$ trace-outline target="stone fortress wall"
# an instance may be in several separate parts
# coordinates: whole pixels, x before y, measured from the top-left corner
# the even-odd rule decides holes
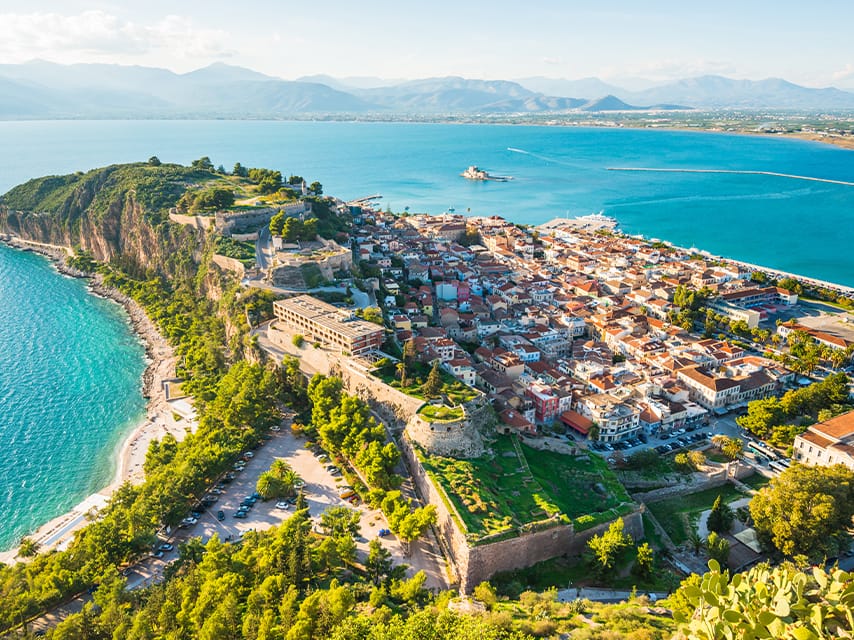
[[[524,568],[545,560],[564,555],[576,555],[584,552],[588,539],[603,532],[611,525],[606,523],[577,532],[572,525],[557,522],[552,526],[493,541],[484,540],[480,543],[469,539],[464,523],[449,498],[441,487],[431,479],[419,461],[412,441],[404,434],[398,443],[420,494],[437,508],[437,522],[435,530],[443,551],[450,562],[458,580],[461,593],[469,593],[481,582],[500,572]],[[623,517],[626,530],[636,541],[644,537],[641,507]]]

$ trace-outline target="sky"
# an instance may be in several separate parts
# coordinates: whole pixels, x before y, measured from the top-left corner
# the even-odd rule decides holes
[[[317,0],[308,3],[289,0],[151,0],[124,2],[105,0],[29,0],[25,3],[0,0],[0,63],[19,63],[38,58],[62,63],[93,62],[157,66],[184,73],[219,60],[287,79],[316,74],[410,79],[450,75],[487,79],[509,79],[536,76],[573,79],[594,76],[632,88],[706,74],[751,79],[778,77],[809,86],[854,87],[854,39],[850,36],[854,15],[854,3],[849,0],[814,0],[808,3],[785,0],[717,0],[700,4],[687,0],[609,0],[605,2],[566,0],[491,1]]]

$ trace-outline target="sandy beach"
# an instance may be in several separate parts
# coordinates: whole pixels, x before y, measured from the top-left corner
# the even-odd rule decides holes
[[[90,280],[89,288],[93,294],[113,300],[125,308],[134,332],[144,344],[148,365],[143,373],[142,390],[148,401],[145,419],[126,437],[116,451],[116,471],[111,484],[86,498],[68,512],[49,521],[27,536],[39,544],[40,550],[63,549],[72,540],[74,533],[88,522],[87,514],[104,506],[113,492],[127,480],[137,485],[144,480],[143,466],[149,443],[170,433],[181,441],[189,424],[185,421],[176,422],[163,387],[163,381],[175,377],[176,358],[172,349],[139,305],[119,291],[104,285],[99,276]],[[64,247],[26,242],[13,239],[7,243],[15,248],[27,248],[49,256],[61,273],[76,277],[86,277],[64,264],[67,251]],[[0,562],[9,564],[18,560],[15,549],[0,552]]]

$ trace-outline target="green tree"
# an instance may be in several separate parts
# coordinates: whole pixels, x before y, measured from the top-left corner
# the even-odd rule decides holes
[[[694,450],[687,452],[688,460],[691,466],[696,470],[701,468],[706,462],[706,455],[701,451]]]
[[[39,549],[38,543],[28,537],[24,537],[20,541],[17,554],[19,557],[26,558],[35,556]]]
[[[732,527],[734,519],[734,514],[731,508],[727,504],[723,502],[720,494],[715,500],[707,520],[707,527],[709,531],[720,533],[728,532]]]
[[[442,381],[439,366],[439,360],[436,359],[424,384],[422,385],[421,390],[425,397],[429,398],[436,397],[439,393],[442,387]]]
[[[405,361],[410,362],[413,360],[416,355],[416,348],[414,338],[410,338],[404,342],[402,352],[402,356]]]
[[[332,507],[324,511],[321,516],[320,525],[326,535],[334,537],[352,537],[358,535],[361,512],[342,506]]]
[[[729,542],[714,531],[710,531],[709,535],[706,541],[706,548],[710,559],[714,560],[722,566],[726,566],[727,561],[729,556],[730,548]]]
[[[304,343],[304,336],[300,334],[295,334],[292,339],[292,344],[298,348],[302,347]]]
[[[393,564],[391,557],[391,553],[386,549],[382,545],[378,540],[374,539],[369,542],[369,553],[365,564],[366,572],[374,584],[378,586],[389,579],[391,575]]]
[[[208,171],[212,171],[215,167],[208,156],[204,156],[200,158],[192,161],[191,165],[193,168]]]
[[[854,472],[841,465],[809,467],[798,464],[793,464],[753,497],[749,506],[757,535],[761,542],[789,557],[801,554],[812,559],[838,555],[839,550],[847,547],[847,530],[851,525],[851,519],[854,514]]]
[[[248,168],[242,166],[240,162],[235,162],[232,172],[233,175],[239,177],[248,177],[249,173]]]
[[[693,526],[688,534],[687,541],[690,549],[692,549],[695,556],[699,554],[705,546],[705,542],[699,534],[697,530]]]
[[[151,156],[147,161],[150,166],[161,166],[161,162],[157,156]]]
[[[473,593],[474,598],[483,603],[487,609],[492,609],[497,602],[497,593],[495,589],[488,581],[480,582],[474,589],[472,593]]]
[[[309,186],[309,190],[313,192],[314,194],[318,196],[323,194],[323,188],[321,183],[317,181],[313,181]]]
[[[599,535],[591,537],[586,546],[592,553],[594,566],[600,574],[605,574],[613,569],[617,557],[627,546],[631,545],[633,541],[630,535],[624,531],[624,522],[622,518],[617,518],[606,531]]]
[[[635,573],[644,579],[648,579],[652,577],[654,568],[654,553],[651,546],[645,542],[637,547],[637,552],[635,564],[633,568]]]

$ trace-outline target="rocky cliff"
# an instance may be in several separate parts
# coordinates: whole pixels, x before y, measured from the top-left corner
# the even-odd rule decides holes
[[[168,223],[167,212],[188,187],[205,179],[216,179],[212,174],[174,165],[159,165],[133,164],[112,166],[82,174],[35,179],[16,187],[0,198],[0,233],[13,234],[27,240],[65,246],[89,252],[96,260],[108,262],[120,260],[127,270],[142,272],[152,271],[171,274],[181,269],[180,256],[192,255],[200,245],[201,233],[190,228]]]

